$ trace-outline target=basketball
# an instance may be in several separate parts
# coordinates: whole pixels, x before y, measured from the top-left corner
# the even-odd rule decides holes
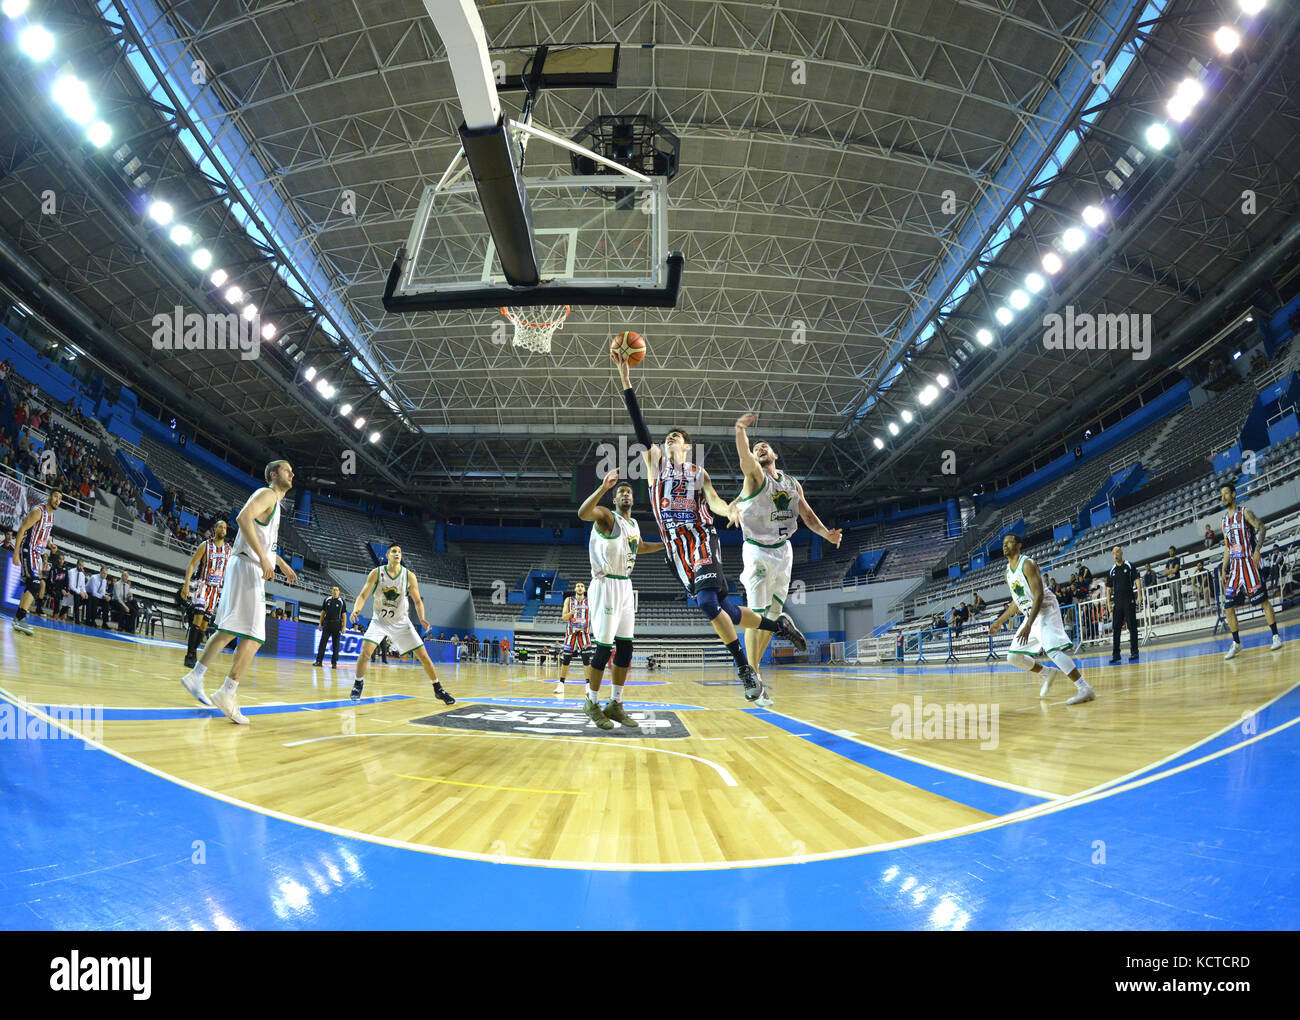
[[[627,358],[629,366],[637,366],[644,358],[647,351],[647,344],[644,338],[634,332],[622,332],[615,336],[611,344],[611,353],[621,354]]]

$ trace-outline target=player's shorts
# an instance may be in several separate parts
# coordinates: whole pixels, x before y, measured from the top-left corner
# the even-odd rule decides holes
[[[229,558],[214,621],[216,630],[229,633],[261,643],[265,642],[265,618],[266,614],[265,583],[259,563],[240,554]]]
[[[709,528],[707,540],[697,546],[692,543],[684,531],[671,536],[665,547],[671,566],[689,596],[694,596],[705,590],[715,591],[720,600],[728,596],[730,591],[723,571],[719,538],[715,529]],[[694,556],[689,554],[693,548]]]
[[[583,652],[591,651],[591,640],[590,633],[585,629],[581,631],[570,631],[566,633],[563,649],[564,653]]]
[[[214,617],[217,610],[223,585],[201,584],[196,590],[192,599],[192,606],[196,613],[204,613],[210,618]]]
[[[43,584],[41,559],[45,551],[45,547],[36,547],[25,541],[20,556],[20,570],[21,582],[24,589],[35,597],[39,597],[41,584]]]
[[[746,590],[748,607],[760,615],[766,612],[777,614],[784,608],[790,585],[794,550],[788,540],[775,547],[762,545],[746,540],[742,550],[743,569],[739,580]]]
[[[1224,606],[1233,608],[1248,604],[1256,607],[1269,598],[1267,586],[1260,570],[1249,556],[1232,556],[1229,562],[1224,587]]]
[[[403,655],[423,646],[423,641],[409,616],[404,622],[395,625],[382,623],[378,618],[372,618],[361,640],[378,646],[387,636],[391,648],[395,654]]]
[[[1028,637],[1022,641],[1013,636],[1013,640],[1007,655],[1022,654],[1033,656],[1053,651],[1063,651],[1073,647],[1074,641],[1067,635],[1059,607],[1053,608],[1040,607],[1040,613],[1030,630]]]
[[[612,647],[616,638],[632,640],[634,634],[635,598],[631,580],[627,578],[594,577],[588,589],[589,615],[591,630],[595,644]]]

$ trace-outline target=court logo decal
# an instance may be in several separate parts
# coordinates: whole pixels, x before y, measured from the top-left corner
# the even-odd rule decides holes
[[[550,734],[634,738],[682,738],[691,735],[675,712],[626,709],[628,715],[639,724],[636,729],[616,724],[613,730],[602,730],[578,708],[542,708],[469,705],[449,711],[411,720],[412,724],[497,733]]]

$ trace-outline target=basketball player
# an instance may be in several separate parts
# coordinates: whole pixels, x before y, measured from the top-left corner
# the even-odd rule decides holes
[[[808,643],[787,613],[781,612],[775,620],[761,617],[750,609],[733,604],[722,568],[719,540],[710,510],[727,517],[729,506],[718,496],[705,469],[689,461],[690,437],[682,428],[667,432],[663,448],[652,442],[630,381],[630,370],[626,357],[611,350],[623,387],[623,394],[638,440],[644,446],[652,508],[670,563],[688,595],[694,598],[733,657],[746,701],[756,701],[763,694],[761,677],[748,660],[736,632],[736,626],[778,633],[803,652]]]
[[[292,485],[294,474],[289,461],[275,460],[266,465],[264,475],[267,485],[258,489],[250,496],[237,516],[238,534],[232,545],[214,621],[216,633],[208,642],[199,661],[180,682],[201,704],[217,706],[234,724],[248,725],[248,720],[238,708],[237,687],[241,677],[265,639],[266,596],[264,583],[273,578],[278,568],[290,584],[296,584],[297,574],[276,552],[280,519],[280,504]],[[225,683],[208,699],[203,690],[203,679],[208,667],[235,637],[240,637]]]
[[[31,636],[35,632],[25,620],[30,607],[44,597],[45,589],[43,558],[50,544],[55,514],[62,502],[62,489],[53,487],[49,493],[46,503],[32,508],[23,519],[15,539],[12,561],[21,570],[21,584],[24,590],[12,624],[13,629]]]
[[[430,630],[416,576],[401,565],[402,549],[395,543],[387,551],[387,564],[372,569],[354,604],[349,623],[355,626],[361,610],[373,591],[374,599],[371,621],[362,639],[362,648],[355,666],[356,679],[350,694],[351,700],[360,700],[367,666],[375,650],[387,638],[394,653],[398,656],[413,652],[433,684],[435,696],[449,706],[456,700],[442,688],[427,650],[409,615],[408,598],[415,606],[423,633]]]
[[[775,620],[784,608],[790,584],[793,556],[790,540],[802,519],[811,530],[838,548],[842,538],[841,529],[827,529],[809,505],[799,482],[776,468],[778,454],[765,442],[759,442],[751,451],[746,429],[758,419],[753,413],[740,417],[735,424],[735,441],[744,478],[741,494],[732,502],[729,518],[741,526],[744,539],[742,552],[743,568],[740,580],[746,591],[750,607],[756,613]],[[773,632],[747,628],[745,636],[748,660],[760,664]],[[761,708],[772,702],[767,688],[757,703]]]
[[[1225,512],[1222,521],[1225,547],[1222,564],[1223,590],[1225,613],[1232,639],[1231,647],[1225,656],[1225,661],[1234,659],[1241,650],[1236,609],[1248,601],[1251,606],[1262,606],[1263,613],[1272,633],[1271,650],[1280,650],[1283,644],[1278,631],[1275,615],[1260,567],[1260,550],[1264,544],[1266,530],[1262,521],[1248,508],[1237,503],[1235,485],[1231,483],[1221,485],[1221,500]]]
[[[196,567],[203,563],[199,573],[199,584],[193,604],[194,612],[189,631],[187,652],[184,663],[189,668],[195,667],[197,660],[197,649],[209,624],[215,615],[224,578],[230,547],[226,542],[227,526],[226,521],[218,521],[214,527],[212,539],[207,540],[197,547],[187,566],[181,592],[181,600],[189,600],[191,577]]]
[[[1056,596],[1044,584],[1039,569],[1032,559],[1022,555],[1020,537],[1010,533],[1003,539],[1003,551],[1007,561],[1006,578],[1013,598],[1004,611],[990,626],[990,635],[995,634],[1018,610],[1026,616],[1014,638],[1008,653],[1008,662],[1031,673],[1044,673],[1042,664],[1035,661],[1036,654],[1045,653],[1075,684],[1077,693],[1065,703],[1073,705],[1095,700],[1095,691],[1083,680],[1075,662],[1064,652],[1074,644],[1067,635]],[[1042,684],[1040,698],[1048,697],[1055,676],[1049,673]]]
[[[585,585],[579,581],[575,586],[573,596],[566,598],[562,608],[562,619],[566,625],[559,678],[554,693],[563,694],[566,680],[568,667],[575,651],[579,653],[585,668],[591,664],[591,635]]]
[[[632,659],[635,607],[636,601],[630,576],[639,552],[657,552],[663,549],[662,543],[641,543],[639,524],[631,517],[633,494],[630,483],[618,483],[618,471],[606,475],[601,485],[579,508],[579,518],[593,524],[589,542],[589,555],[592,572],[590,608],[596,649],[585,669],[588,681],[583,708],[586,715],[602,729],[612,729],[614,722],[636,729],[639,725],[625,713],[622,703],[623,690]],[[598,699],[604,671],[612,656],[612,699],[602,708]],[[614,487],[614,512],[600,505],[600,499]]]

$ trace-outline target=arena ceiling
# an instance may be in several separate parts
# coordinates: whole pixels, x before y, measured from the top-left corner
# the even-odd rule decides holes
[[[617,90],[543,92],[535,122],[570,137],[600,113],[649,113],[681,138],[681,171],[670,187],[670,246],[687,257],[682,299],[672,311],[576,308],[549,358],[497,344],[486,313],[386,315],[379,295],[424,187],[437,181],[458,147],[459,106],[442,44],[419,0],[344,3],[162,0],[151,18],[143,0],[60,0],[40,6],[89,81],[95,82],[139,166],[216,243],[281,332],[253,361],[214,351],[165,355],[150,348],[151,316],[179,304],[220,312],[214,292],[149,223],[120,167],[80,145],[71,125],[50,113],[40,72],[9,61],[0,72],[0,240],[104,327],[105,339],[84,339],[87,354],[250,460],[284,454],[320,486],[411,501],[448,514],[569,510],[572,468],[629,430],[605,352],[609,335],[627,327],[645,334],[652,347],[637,384],[652,429],[681,424],[720,449],[708,463],[717,476],[732,475],[731,422],[749,409],[820,506],[845,515],[882,500],[960,492],[1159,372],[1196,336],[1177,331],[1297,221],[1297,16],[1284,9],[1210,94],[1174,152],[1153,158],[1116,197],[1125,215],[1059,286],[1052,302],[1152,314],[1157,338],[1153,359],[1063,356],[1012,330],[988,351],[970,342],[973,329],[1084,204],[1108,194],[1103,175],[1146,126],[1232,4],[1171,0],[1157,22],[1143,22],[1142,4],[1093,0],[960,0],[744,2],[665,0],[479,3],[491,48],[617,40],[624,45]],[[176,125],[195,124],[215,140],[236,131],[260,169],[252,191],[273,195],[281,208],[249,207],[267,228],[255,243],[219,194],[231,186],[174,139]],[[1031,196],[1039,202],[1005,245],[983,252],[1001,221],[980,214],[1014,207],[1087,108],[1094,125],[1063,167]],[[1140,34],[1147,43],[1112,98],[1066,94],[1062,77]],[[200,61],[220,111],[140,87],[140,58],[159,68]],[[917,316],[932,308],[934,282],[953,269],[979,269],[982,279],[929,341],[918,346]],[[529,149],[529,175],[570,172],[560,150],[537,142]],[[323,272],[290,288],[269,258],[311,258]],[[923,412],[913,394],[939,371],[954,379],[950,392]],[[907,406],[918,420],[880,452],[870,443]],[[301,380],[308,364],[330,377],[340,394],[331,405]],[[346,398],[370,423],[360,434],[333,409]],[[1231,214],[1243,189],[1257,192],[1257,212],[1247,220]],[[325,313],[350,320],[338,339],[316,325]],[[58,217],[38,212],[48,188],[61,197]],[[345,450],[360,452],[357,475],[341,473]],[[955,451],[958,475],[941,472],[944,450]],[[149,45],[165,27],[176,46]],[[521,93],[506,92],[505,105],[516,114]]]

